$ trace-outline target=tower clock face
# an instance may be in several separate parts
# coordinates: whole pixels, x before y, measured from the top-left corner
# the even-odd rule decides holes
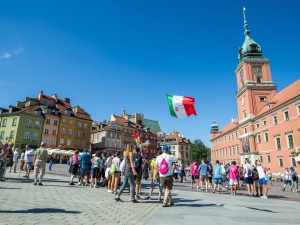
[[[252,69],[253,74],[256,75],[260,75],[261,77],[262,73],[262,67],[260,66],[253,66]]]

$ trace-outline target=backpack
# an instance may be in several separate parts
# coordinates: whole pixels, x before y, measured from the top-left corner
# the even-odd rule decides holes
[[[297,181],[298,179],[298,177],[296,173],[293,173],[292,175],[292,179],[293,181]]]
[[[139,170],[140,169],[142,165],[141,164],[141,158],[140,154],[134,154],[134,166],[135,170]]]
[[[250,168],[246,166],[247,168],[247,173],[248,177],[252,177],[253,175],[252,169],[250,169]],[[251,165],[250,164],[250,166],[251,166]]]
[[[159,169],[159,173],[162,174],[166,174],[168,171],[169,166],[166,160],[161,156],[163,159],[161,163],[160,164]]]
[[[120,168],[119,168],[122,173],[126,172],[125,171],[126,163],[125,162],[125,158],[124,158],[121,163],[120,166]]]

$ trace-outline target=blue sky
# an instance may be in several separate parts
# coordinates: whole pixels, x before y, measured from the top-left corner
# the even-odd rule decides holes
[[[231,117],[237,117],[237,111],[235,95],[236,85],[235,69],[239,62],[237,56],[238,48],[244,43],[242,6],[247,7],[247,18],[252,38],[263,48],[263,55],[271,60],[271,69],[273,80],[278,84],[278,92],[300,78],[299,14],[300,0],[283,1],[239,0],[192,1],[173,0],[133,1],[116,0],[106,1],[35,0],[21,1],[0,1],[0,89],[2,93],[0,100],[0,106],[6,107],[26,97],[35,97],[42,88],[47,95],[58,94],[59,98],[69,97],[73,106],[80,105],[97,121],[109,119],[111,114],[120,115],[124,107],[129,114],[142,113],[149,119],[158,119],[162,129],[167,133],[174,131],[172,120],[176,130],[192,140],[199,138],[209,147],[210,129],[214,114],[220,129],[230,122]],[[166,98],[166,94],[193,96],[196,100],[195,106],[198,116],[192,116],[187,119],[171,119]]]

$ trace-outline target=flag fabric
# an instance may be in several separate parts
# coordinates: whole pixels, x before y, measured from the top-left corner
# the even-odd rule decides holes
[[[167,95],[167,98],[171,116],[173,116],[179,118],[184,118],[188,117],[193,114],[196,115],[197,115],[195,109],[194,110],[194,105],[195,99],[191,97],[183,96],[171,95]]]

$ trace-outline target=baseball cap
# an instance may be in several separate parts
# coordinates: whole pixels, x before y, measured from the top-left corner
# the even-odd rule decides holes
[[[290,168],[292,171],[294,169],[292,165]]]
[[[84,147],[83,152],[88,152],[88,150],[89,149],[85,148]]]
[[[168,151],[169,149],[167,145],[164,145],[162,148],[163,151]]]

